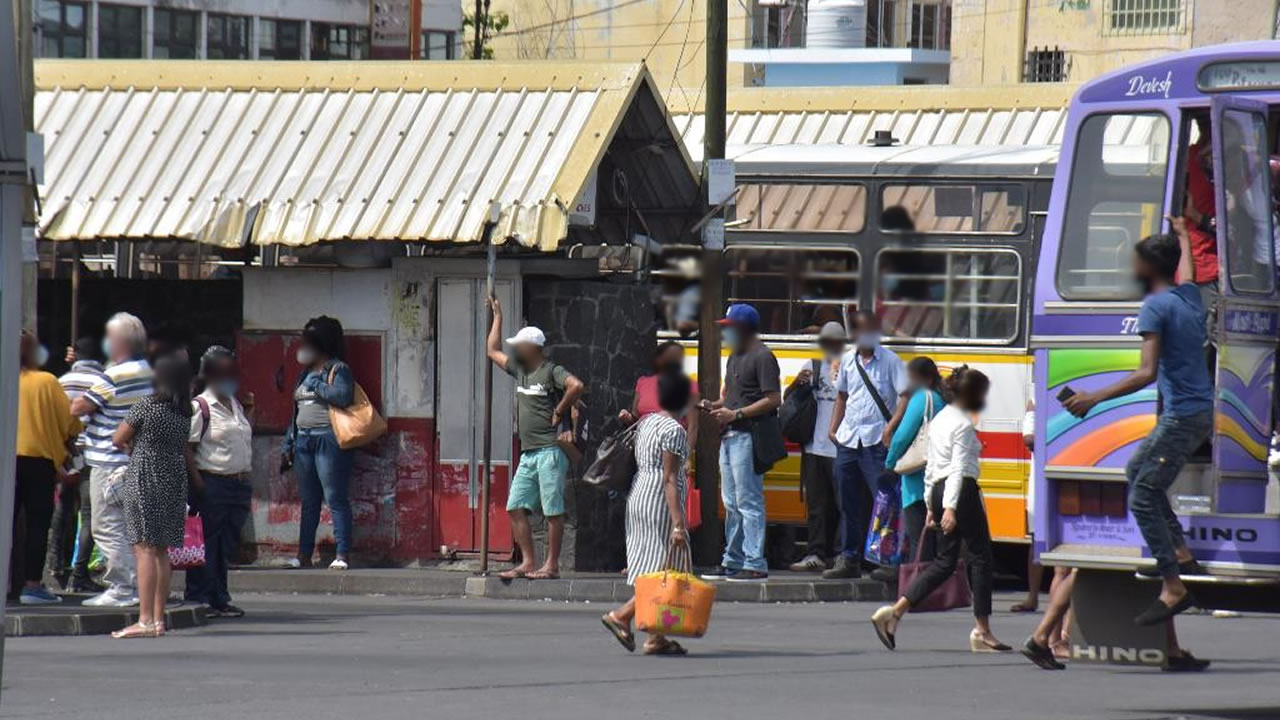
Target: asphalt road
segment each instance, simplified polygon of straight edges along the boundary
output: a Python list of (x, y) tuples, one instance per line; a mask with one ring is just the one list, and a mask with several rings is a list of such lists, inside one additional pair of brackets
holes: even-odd
[[(868, 604), (718, 605), (708, 637), (687, 643), (693, 654), (682, 659), (627, 655), (599, 625), (600, 604), (364, 597), (244, 596), (239, 599), (251, 616), (150, 640), (119, 641), (108, 638), (15, 638), (7, 643), (0, 717), (154, 720), (226, 718), (336, 720), (452, 718), (553, 718), (557, 720), (640, 718), (867, 718), (968, 720), (1218, 718), (1280, 718), (1280, 618), (1255, 616), (1233, 619), (1187, 617), (1181, 627), (1184, 644), (1216, 662), (1210, 673), (1194, 676), (1164, 674), (1154, 670), (1080, 665), (1058, 674), (1037, 670), (1018, 655), (976, 656), (966, 651), (970, 619), (963, 611), (910, 617), (900, 630), (898, 652), (883, 651), (866, 619), (874, 607)], [(1007, 642), (1018, 643), (1036, 620), (1002, 613), (995, 618), (995, 629)]]

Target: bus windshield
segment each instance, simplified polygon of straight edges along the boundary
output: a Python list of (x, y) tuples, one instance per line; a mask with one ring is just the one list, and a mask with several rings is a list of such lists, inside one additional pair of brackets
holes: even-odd
[(1136, 299), (1141, 295), (1129, 272), (1131, 250), (1137, 241), (1160, 230), (1169, 157), (1170, 127), (1166, 116), (1156, 113), (1092, 115), (1083, 122), (1076, 140), (1057, 275), (1057, 286), (1064, 299)]

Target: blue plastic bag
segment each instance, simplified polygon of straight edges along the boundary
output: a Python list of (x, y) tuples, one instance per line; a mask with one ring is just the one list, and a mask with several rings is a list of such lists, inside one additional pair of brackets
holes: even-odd
[(864, 559), (869, 562), (888, 567), (897, 567), (904, 561), (903, 546), (899, 525), (899, 517), (901, 513), (901, 491), (897, 476), (893, 474), (891, 483), (885, 476), (881, 478), (875, 495), (872, 514), (864, 549)]

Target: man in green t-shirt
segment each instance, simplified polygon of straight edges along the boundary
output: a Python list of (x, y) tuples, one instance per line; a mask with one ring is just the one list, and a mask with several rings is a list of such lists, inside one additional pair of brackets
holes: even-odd
[[(521, 564), (499, 575), (505, 579), (519, 578), (546, 579), (559, 577), (558, 563), (564, 527), (564, 482), (570, 461), (558, 444), (560, 440), (571, 441), (570, 410), (583, 392), (583, 383), (544, 355), (545, 335), (533, 326), (524, 327), (505, 342), (513, 348), (510, 356), (502, 350), (502, 312), (497, 298), (489, 298), (494, 319), (488, 336), (487, 353), (490, 360), (516, 380), (516, 410), (520, 451), (519, 463), (510, 484), (507, 508), (512, 524), (512, 536), (521, 553)], [(528, 514), (540, 508), (548, 523), (548, 555), (542, 566), (538, 568)]]

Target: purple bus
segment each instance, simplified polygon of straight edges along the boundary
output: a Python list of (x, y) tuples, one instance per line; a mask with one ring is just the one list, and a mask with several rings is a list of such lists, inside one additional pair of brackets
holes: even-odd
[(1160, 401), (1155, 386), (1096, 406), (1083, 420), (1068, 414), (1057, 397), (1066, 388), (1094, 391), (1138, 367), (1140, 339), (1135, 327), (1142, 294), (1129, 277), (1133, 244), (1147, 235), (1168, 230), (1167, 215), (1185, 215), (1192, 226), (1197, 281), (1211, 303), (1208, 354), (1215, 385), (1215, 430), (1210, 443), (1198, 452), (1169, 493), (1195, 555), (1213, 575), (1188, 579), (1199, 604), (1212, 608), (1280, 611), (1280, 514), (1268, 483), (1267, 455), (1273, 427), (1273, 399), (1280, 293), (1277, 281), (1276, 207), (1271, 169), (1280, 130), (1280, 41), (1215, 46), (1176, 54), (1105, 75), (1082, 86), (1072, 101), (1052, 192), (1035, 285), (1031, 345), (1034, 351), (1037, 416), (1035, 451), (1035, 550), (1044, 565), (1078, 568), (1072, 641), (1077, 659), (1157, 664), (1163, 660), (1163, 630), (1133, 628), (1130, 618), (1157, 594), (1158, 582), (1143, 582), (1134, 571), (1155, 566), (1127, 507), (1126, 462), (1154, 426)]

